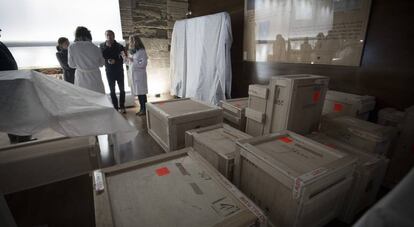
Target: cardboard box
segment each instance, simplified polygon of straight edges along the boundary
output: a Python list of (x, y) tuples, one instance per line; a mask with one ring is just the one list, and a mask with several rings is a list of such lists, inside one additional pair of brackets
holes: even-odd
[(236, 141), (243, 139), (251, 138), (251, 136), (225, 124), (219, 124), (217, 125), (211, 126), (203, 128), (191, 130), (186, 132), (186, 146), (191, 147), (200, 154), (213, 166), (223, 175), (232, 182), (233, 176), (234, 159), (236, 150)]
[(94, 172), (94, 197), (96, 226), (155, 226), (159, 227), (182, 226), (214, 226), (245, 227), (254, 226), (258, 223), (266, 224), (266, 218), (256, 206), (196, 152), (189, 147), (181, 150), (119, 165)]
[(343, 206), (344, 200), (351, 185), (356, 161), (355, 157), (344, 153), (289, 131), (281, 131), (276, 133), (259, 137), (239, 141), (237, 144), (240, 150), (236, 158), (235, 173), (235, 182), (239, 189), (261, 208), (269, 218), (269, 222), (275, 226), (302, 226), (311, 227), (324, 225), (339, 215)]
[(222, 109), (223, 107), (223, 112), (224, 122), (242, 131), (245, 131), (246, 125), (246, 123), (245, 110), (248, 104), (248, 98), (246, 97), (247, 98), (230, 99), (223, 101), (220, 102)]
[(223, 119), (222, 109), (216, 106), (208, 104), (188, 98), (183, 99), (176, 99), (172, 100), (155, 102), (146, 104), (147, 108), (147, 125), (149, 134), (158, 142), (163, 149), (168, 152), (186, 147), (185, 146), (185, 131), (197, 128), (199, 128), (221, 123)]

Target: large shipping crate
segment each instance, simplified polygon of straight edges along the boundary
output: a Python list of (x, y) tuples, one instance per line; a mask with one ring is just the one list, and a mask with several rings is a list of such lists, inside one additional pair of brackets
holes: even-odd
[(193, 149), (202, 155), (206, 160), (228, 179), (232, 181), (233, 177), (234, 163), (235, 154), (236, 150), (236, 141), (243, 139), (251, 138), (251, 136), (225, 124), (216, 125), (198, 129), (190, 130), (186, 132), (186, 147), (193, 147)]
[(68, 138), (66, 137), (53, 139), (36, 141), (7, 146), (0, 149), (0, 191), (5, 194), (11, 193), (28, 189), (85, 174), (100, 167), (100, 154), (98, 145), (95, 137), (82, 137)]
[(374, 96), (363, 95), (359, 95), (342, 92), (332, 90), (328, 90), (325, 98), (325, 102), (323, 108), (323, 115), (331, 113), (339, 113), (348, 116), (350, 116), (366, 120), (368, 119), (370, 111), (374, 109), (376, 102)]
[(222, 109), (216, 106), (211, 105), (192, 99), (187, 98), (183, 99), (176, 99), (172, 100), (155, 102), (146, 104), (147, 108), (147, 125), (149, 134), (158, 142), (163, 149), (168, 152), (186, 147), (185, 146), (185, 131), (197, 128), (199, 128), (221, 123), (223, 119)]
[(380, 125), (353, 117), (345, 116), (328, 115), (324, 115), (321, 125), (321, 132), (344, 142), (352, 145), (364, 151), (383, 155), (387, 155), (391, 145), (397, 134), (397, 129), (393, 127)]
[(344, 210), (341, 212), (340, 219), (345, 222), (352, 223), (358, 215), (367, 208), (376, 202), (376, 198), (379, 190), (384, 178), (385, 173), (387, 169), (388, 161), (385, 157), (362, 151), (348, 144), (346, 144), (338, 140), (325, 135), (321, 133), (312, 133), (306, 137), (338, 150), (355, 156), (358, 159), (354, 174), (354, 180), (345, 202)]
[(245, 110), (248, 104), (248, 97), (245, 98), (229, 99), (228, 100), (220, 101), (220, 104), (223, 109), (223, 114), (224, 122), (242, 131), (245, 131), (246, 125), (246, 123)]
[(181, 150), (119, 165), (94, 172), (94, 197), (96, 226), (155, 226), (159, 227), (182, 226), (220, 226), (237, 227), (266, 226), (266, 218), (258, 207), (257, 207), (204, 159), (190, 147)]
[(263, 85), (253, 84), (254, 85), (249, 85), (249, 89), (248, 94), (249, 92), (248, 106), (245, 111), (246, 119), (246, 133), (250, 135), (255, 136), (263, 135), (264, 131), (265, 116), (266, 114), (268, 94), (268, 86)]
[(289, 130), (301, 134), (306, 134), (318, 130), (325, 96), (328, 87), (329, 77), (304, 74), (302, 75), (296, 75), (276, 76), (271, 78), (269, 84), (269, 97), (267, 101), (266, 118), (264, 130), (264, 135), (282, 130)]
[(400, 182), (403, 178), (414, 166), (414, 105), (405, 110), (404, 118), (401, 124), (401, 128), (399, 136), (395, 144), (392, 154), (390, 162), (389, 168), (386, 175), (385, 185), (390, 188), (394, 187), (394, 186)]
[(243, 140), (237, 142), (240, 152), (236, 153), (235, 178), (235, 183), (241, 191), (251, 198), (267, 215), (271, 224), (275, 226), (302, 226), (311, 227), (324, 225), (340, 214), (347, 192), (351, 185), (356, 161), (355, 157), (344, 153), (289, 131), (281, 131), (276, 133), (259, 137)]
[(379, 109), (378, 114), (377, 123), (381, 125), (388, 126), (397, 127), (395, 128), (401, 129), (402, 127), (401, 123), (402, 125), (405, 116), (405, 112), (396, 110), (397, 109), (391, 108), (384, 108), (380, 110)]

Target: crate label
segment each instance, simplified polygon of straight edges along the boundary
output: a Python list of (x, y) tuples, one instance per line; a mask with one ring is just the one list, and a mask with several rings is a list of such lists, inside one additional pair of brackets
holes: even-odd
[(340, 103), (334, 103), (334, 112), (341, 112), (343, 109), (343, 105)]
[(170, 173), (169, 169), (167, 167), (164, 167), (156, 169), (156, 173), (158, 176), (162, 176), (167, 175)]
[(312, 99), (314, 103), (318, 102), (320, 98), (321, 94), (320, 90), (316, 90), (318, 91), (314, 91)]
[(93, 173), (95, 184), (95, 191), (100, 192), (104, 190), (103, 173), (99, 170), (95, 171)]
[(293, 196), (294, 199), (298, 199), (300, 197), (301, 191), (303, 187), (303, 181), (299, 178), (301, 177), (298, 177), (294, 179)]
[(292, 139), (287, 136), (283, 137), (282, 137), (277, 140), (279, 140), (285, 143), (291, 143), (294, 141)]
[(234, 201), (233, 201), (227, 197), (224, 197), (212, 202), (212, 207), (216, 212), (217, 213), (224, 217), (228, 216), (240, 210), (240, 209), (235, 203), (234, 205)]

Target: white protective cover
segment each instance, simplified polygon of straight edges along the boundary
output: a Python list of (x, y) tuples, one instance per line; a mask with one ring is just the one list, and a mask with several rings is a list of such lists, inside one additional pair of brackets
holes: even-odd
[(414, 190), (414, 169), (412, 169), (400, 183), (390, 192), (382, 199), (364, 214), (356, 223), (353, 227), (386, 227), (390, 226), (397, 227), (410, 227), (414, 226), (414, 217), (413, 213), (414, 209), (414, 197), (412, 194)]
[(133, 127), (114, 109), (112, 104), (106, 95), (75, 86), (67, 82), (50, 77), (38, 72), (27, 70), (15, 70), (13, 71), (0, 71), (0, 104), (1, 108), (0, 115), (0, 131), (20, 135), (32, 135), (46, 128), (50, 128), (59, 133), (69, 137), (109, 134), (120, 132), (128, 132), (129, 136), (136, 135), (137, 130)]
[(172, 37), (170, 62), (171, 72), (171, 94), (181, 97), (192, 97), (196, 99), (218, 105), (220, 100), (224, 100), (230, 97), (231, 91), (231, 82), (232, 76), (231, 69), (230, 50), (232, 42), (230, 15), (224, 12), (211, 15), (177, 21), (174, 26)]

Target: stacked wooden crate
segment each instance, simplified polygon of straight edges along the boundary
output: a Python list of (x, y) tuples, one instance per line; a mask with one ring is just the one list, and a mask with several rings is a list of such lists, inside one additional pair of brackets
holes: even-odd
[(342, 92), (332, 90), (328, 90), (326, 95), (324, 104), (323, 109), (323, 115), (331, 113), (339, 113), (348, 116), (356, 117), (362, 119), (367, 120), (371, 111), (374, 109), (376, 103), (375, 101), (375, 97), (366, 95), (359, 95)]
[(340, 219), (348, 223), (352, 223), (359, 213), (363, 211), (370, 206), (376, 201), (376, 197), (383, 181), (384, 176), (387, 169), (388, 161), (384, 156), (378, 155), (360, 150), (349, 144), (346, 144), (338, 140), (325, 135), (321, 133), (313, 133), (307, 136), (307, 137), (330, 147), (355, 156), (358, 160), (354, 174), (354, 180), (351, 189), (348, 193), (345, 203), (344, 209), (341, 213)]
[(166, 152), (184, 148), (185, 144), (185, 131), (197, 128), (205, 127), (211, 125), (217, 124), (222, 122), (222, 109), (216, 106), (211, 105), (192, 99), (187, 98), (183, 99), (176, 99), (172, 100), (155, 102), (146, 104), (147, 108), (147, 125), (149, 134), (155, 139)]
[(236, 141), (243, 139), (251, 138), (251, 136), (240, 131), (225, 124), (220, 124), (212, 126), (187, 131), (186, 136), (186, 147), (193, 147), (195, 151), (199, 153), (213, 166), (224, 176), (231, 181), (233, 180), (234, 161), (236, 149)]
[(245, 131), (246, 125), (245, 109), (246, 109), (248, 102), (248, 98), (240, 98), (236, 99), (230, 99), (221, 101), (220, 104), (223, 109), (223, 116), (224, 122), (242, 131)]
[(257, 207), (203, 158), (191, 148), (186, 148), (181, 150), (108, 168), (94, 172), (94, 201), (96, 226), (156, 226), (160, 227), (181, 226), (218, 226), (239, 227), (266, 226), (266, 218), (258, 207)]
[(20, 191), (31, 188), (82, 175), (100, 167), (100, 151), (95, 137), (77, 137), (73, 138), (63, 137), (58, 138), (35, 141), (8, 146), (0, 148), (0, 191), (5, 194)]
[(353, 173), (356, 163), (356, 158), (334, 149), (289, 131), (281, 131), (276, 133), (259, 137), (243, 140), (237, 142), (239, 149), (236, 159), (235, 174), (235, 182), (239, 189), (254, 201), (265, 213), (273, 226), (322, 226), (340, 214), (344, 201), (353, 179)]
[(249, 86), (249, 101), (246, 111), (247, 122), (246, 131), (249, 134), (255, 136), (260, 135), (264, 135), (286, 129), (302, 134), (306, 134), (318, 129), (329, 78), (322, 76), (304, 74), (302, 75), (292, 75), (272, 77), (269, 82), (269, 86), (262, 88), (262, 92), (256, 92), (262, 95), (257, 103), (250, 101), (251, 97), (257, 99), (258, 96), (251, 92), (253, 86)]
[(351, 144), (357, 148), (369, 152), (383, 155), (387, 155), (391, 145), (397, 134), (397, 130), (393, 127), (385, 126), (380, 125), (356, 118), (347, 116), (337, 116), (328, 114), (323, 119), (321, 125), (321, 132), (346, 143)]

